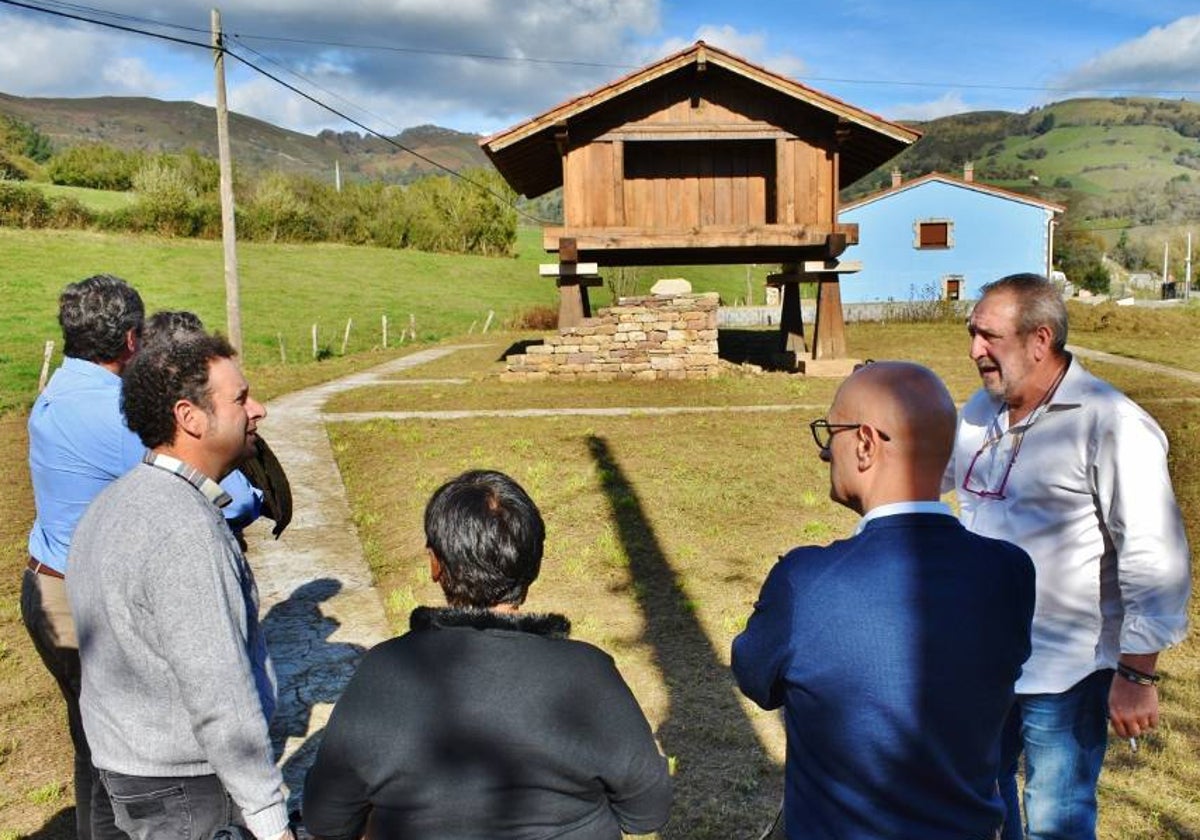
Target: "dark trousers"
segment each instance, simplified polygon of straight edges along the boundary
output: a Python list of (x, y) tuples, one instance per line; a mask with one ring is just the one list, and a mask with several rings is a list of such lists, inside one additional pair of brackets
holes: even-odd
[(147, 777), (131, 776), (101, 769), (100, 774), (111, 798), (116, 824), (134, 840), (208, 840), (220, 829), (240, 821), (240, 814), (216, 775), (189, 777)]
[(126, 835), (116, 827), (109, 798), (93, 766), (80, 715), (81, 666), (74, 626), (67, 603), (64, 580), (36, 573), (28, 569), (24, 572), (21, 595), (21, 609), (23, 621), (36, 649), (46, 668), (54, 678), (66, 702), (70, 735), (74, 746), (74, 779), (76, 810), (76, 829), (79, 840), (127, 840)]

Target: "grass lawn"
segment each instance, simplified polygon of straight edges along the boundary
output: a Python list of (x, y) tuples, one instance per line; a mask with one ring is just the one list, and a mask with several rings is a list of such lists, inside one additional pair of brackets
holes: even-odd
[[(496, 350), (482, 349), (443, 359), (437, 376), (466, 379), (468, 384), (385, 386), (344, 394), (337, 408), (414, 410), (562, 405), (648, 405), (656, 393), (662, 405), (801, 404), (790, 413), (389, 421), (335, 424), (330, 433), (367, 554), (396, 632), (402, 631), (413, 605), (440, 602), (440, 592), (427, 579), (420, 519), (424, 502), (439, 483), (469, 467), (492, 467), (507, 471), (525, 485), (543, 509), (549, 533), (542, 579), (532, 589), (529, 609), (562, 611), (573, 619), (576, 634), (610, 651), (646, 709), (666, 751), (678, 761), (676, 810), (663, 838), (754, 836), (778, 803), (783, 740), (779, 722), (740, 699), (728, 672), (729, 644), (742, 627), (764, 576), (776, 556), (797, 544), (827, 542), (850, 532), (856, 517), (827, 500), (827, 468), (820, 462), (803, 422), (822, 413), (837, 383), (772, 374), (662, 388), (645, 382), (593, 390), (548, 384), (505, 385), (494, 381)], [(1200, 648), (1189, 642), (1162, 657), (1164, 724), (1135, 757), (1117, 739), (1102, 780), (1102, 836), (1107, 839), (1200, 837), (1200, 696)], [(1195, 409), (1200, 387), (1114, 365), (1092, 364), (1091, 368), (1146, 404), (1172, 439), (1172, 470), (1193, 543), (1200, 504), (1200, 466)], [(853, 352), (878, 358), (916, 357), (938, 370), (960, 400), (976, 387), (961, 324), (874, 325), (849, 326)]]
[[(257, 395), (269, 397), (370, 365), (411, 348), (375, 349), (378, 315), (385, 310), (397, 325), (415, 312), (420, 340), (487, 344), (408, 371), (394, 383), (345, 394), (329, 407), (339, 410), (585, 406), (795, 406), (789, 412), (389, 421), (332, 424), (330, 433), (366, 553), (394, 629), (401, 630), (413, 605), (441, 601), (427, 577), (420, 515), (429, 493), (445, 479), (471, 466), (510, 471), (540, 503), (550, 531), (546, 560), (528, 608), (560, 611), (572, 618), (576, 634), (612, 652), (677, 766), (677, 805), (666, 838), (754, 837), (778, 805), (783, 744), (780, 724), (739, 697), (728, 673), (729, 643), (742, 627), (763, 578), (776, 556), (797, 544), (827, 542), (851, 532), (855, 516), (827, 500), (827, 477), (804, 423), (823, 413), (837, 383), (782, 374), (741, 374), (710, 382), (612, 384), (593, 388), (495, 381), (501, 353), (525, 334), (466, 334), (491, 308), (500, 320), (527, 306), (553, 302), (554, 288), (532, 268), (546, 257), (524, 247), (519, 260), (490, 260), (327, 246), (244, 246), (241, 251), (247, 372)], [(9, 572), (0, 576), (0, 840), (32, 835), (49, 840), (71, 837), (70, 751), (60, 702), (19, 621), (18, 592), (32, 510), (26, 464), (25, 409), (33, 394), (44, 339), (57, 337), (54, 297), (64, 283), (101, 270), (124, 275), (141, 289), (149, 308), (192, 307), (213, 326), (222, 322), (219, 244), (0, 230), (0, 296), (0, 454), (15, 472), (0, 488), (0, 553)], [(1115, 742), (1102, 781), (1101, 835), (1105, 838), (1200, 838), (1200, 643), (1191, 640), (1162, 657), (1164, 724), (1136, 756)], [(1173, 476), (1193, 545), (1200, 536), (1200, 427), (1195, 406), (1200, 387), (1174, 378), (1094, 362), (1088, 366), (1144, 403), (1171, 438)], [(1116, 307), (1085, 311), (1072, 307), (1072, 342), (1200, 371), (1200, 351), (1189, 350), (1200, 309), (1143, 311)], [(961, 321), (926, 324), (848, 325), (849, 350), (858, 357), (916, 359), (937, 369), (960, 400), (977, 386)], [(314, 319), (334, 348), (332, 359), (301, 363)], [(350, 316), (355, 324), (346, 356), (340, 356), (341, 331)], [(278, 362), (277, 332), (284, 332), (289, 362)], [(412, 382), (429, 378), (463, 380), (463, 384)]]
[(37, 182), (25, 182), (21, 185), (40, 190), (48, 198), (62, 197), (75, 199), (90, 210), (97, 212), (106, 212), (121, 209), (131, 205), (137, 200), (134, 192), (126, 192), (67, 186)]

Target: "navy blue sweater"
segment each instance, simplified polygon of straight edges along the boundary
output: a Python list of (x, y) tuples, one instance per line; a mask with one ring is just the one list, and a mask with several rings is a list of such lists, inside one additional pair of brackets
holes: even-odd
[(782, 558), (769, 574), (746, 630), (733, 642), (733, 668), (742, 692), (767, 710), (784, 706), (787, 737), (785, 821), (789, 839), (872, 840), (921, 837), (925, 840), (962, 840), (989, 837), (1002, 820), (1003, 808), (996, 789), (1001, 728), (1013, 700), (1013, 686), (1030, 651), (1030, 627), (1034, 604), (1034, 569), (1027, 554), (1012, 544), (971, 534), (952, 516), (916, 512), (871, 520), (860, 535), (823, 547), (798, 547)]

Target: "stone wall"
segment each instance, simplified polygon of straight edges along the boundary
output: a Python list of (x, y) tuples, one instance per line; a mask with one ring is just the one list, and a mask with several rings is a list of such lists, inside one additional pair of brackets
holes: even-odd
[(562, 330), (559, 335), (546, 338), (544, 344), (527, 346), (524, 353), (507, 356), (507, 371), (500, 376), (503, 381), (543, 380), (592, 380), (597, 381), (713, 378), (719, 375), (717, 319), (718, 297), (716, 293), (621, 298), (617, 306), (599, 310), (596, 316), (584, 319), (580, 325)]

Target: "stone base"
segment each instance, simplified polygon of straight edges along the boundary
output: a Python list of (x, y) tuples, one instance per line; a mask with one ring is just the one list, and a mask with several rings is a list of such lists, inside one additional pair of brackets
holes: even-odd
[(797, 362), (797, 372), (807, 376), (826, 378), (844, 378), (850, 375), (854, 370), (855, 365), (859, 364), (861, 360), (850, 358), (826, 359), (816, 359), (800, 358)]

